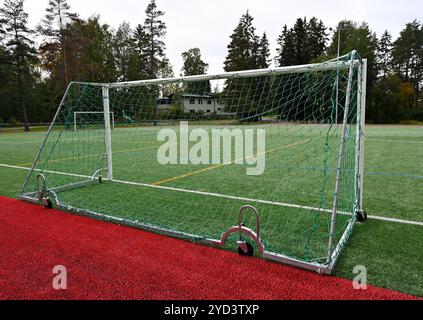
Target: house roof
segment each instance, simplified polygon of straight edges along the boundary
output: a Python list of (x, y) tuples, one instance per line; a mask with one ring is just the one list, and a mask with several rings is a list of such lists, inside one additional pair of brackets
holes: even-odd
[(185, 94), (183, 95), (182, 96), (182, 97), (187, 98), (201, 98), (211, 99), (215, 98), (211, 95), (201, 94)]

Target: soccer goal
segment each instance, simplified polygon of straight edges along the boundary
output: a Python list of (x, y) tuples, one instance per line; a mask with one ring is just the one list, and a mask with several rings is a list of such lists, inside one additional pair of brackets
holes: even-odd
[[(247, 256), (254, 255), (327, 274), (331, 273), (352, 232), (355, 222), (366, 219), (362, 201), (367, 62), (354, 51), (337, 59), (315, 64), (197, 76), (118, 83), (70, 83), (20, 194), (21, 199), (79, 214), (235, 251)], [(113, 130), (115, 117), (120, 126)]]

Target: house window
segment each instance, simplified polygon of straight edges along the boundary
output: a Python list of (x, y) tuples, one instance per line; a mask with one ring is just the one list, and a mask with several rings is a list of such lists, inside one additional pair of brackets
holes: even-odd
[(219, 113), (221, 111), (223, 110), (220, 108), (218, 108)]
[(212, 102), (209, 98), (208, 103), (209, 106), (210, 104), (211, 106)]
[(192, 114), (195, 114), (195, 110), (190, 110), (191, 115)]
[(190, 99), (190, 104), (192, 104), (190, 105), (195, 104), (195, 99), (191, 98), (193, 99)]
[(207, 110), (207, 113), (211, 113), (211, 110)]
[(203, 100), (202, 99), (198, 99), (198, 104), (201, 104), (199, 105), (203, 104)]

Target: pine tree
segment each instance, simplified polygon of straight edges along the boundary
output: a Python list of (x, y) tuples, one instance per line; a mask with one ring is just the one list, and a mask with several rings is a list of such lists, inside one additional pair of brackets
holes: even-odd
[(403, 81), (407, 81), (412, 83), (416, 94), (415, 95), (414, 101), (410, 101), (410, 108), (414, 107), (418, 109), (421, 88), (423, 84), (423, 25), (415, 19), (412, 23), (407, 23), (405, 28), (401, 32), (399, 38), (394, 43), (394, 47), (392, 53), (394, 69)]
[[(44, 56), (55, 57), (56, 51), (60, 51), (62, 61), (64, 82), (65, 86), (67, 86), (69, 82), (68, 57), (66, 32), (65, 31), (67, 24), (77, 20), (77, 14), (70, 12), (70, 6), (67, 2), (67, 0), (50, 0), (46, 10), (46, 14), (39, 27), (38, 28), (39, 33), (44, 37), (44, 41), (40, 49)], [(58, 63), (56, 60), (52, 63)]]
[(13, 58), (4, 45), (0, 42), (0, 99), (0, 117), (2, 120), (0, 123), (8, 121), (16, 112), (14, 109), (14, 102), (13, 98), (11, 94), (16, 86), (15, 82), (13, 78), (14, 70), (12, 65), (10, 62)]
[(135, 56), (131, 59), (133, 59), (132, 64), (135, 69), (132, 69), (134, 74), (137, 74), (137, 79), (144, 80), (150, 78), (147, 72), (147, 68), (149, 61), (148, 56), (149, 58), (149, 39), (142, 25), (138, 25), (133, 32), (132, 36), (135, 47)]
[[(231, 37), (231, 41), (228, 47), (228, 55), (225, 62), (225, 71), (229, 72), (233, 71), (248, 70), (268, 67), (269, 63), (269, 44), (265, 33), (261, 38), (256, 35), (253, 23), (253, 18), (248, 11), (241, 18)], [(234, 99), (228, 99), (226, 102), (226, 109), (231, 112), (238, 112), (241, 121), (255, 121), (260, 120), (261, 116), (256, 116), (252, 117), (248, 111), (249, 107), (254, 108), (264, 108), (264, 101), (259, 98), (267, 95), (270, 89), (270, 85), (266, 78), (260, 77), (243, 79), (242, 85), (239, 81), (226, 81), (224, 95), (238, 98)], [(239, 112), (238, 104), (245, 105), (243, 112)], [(245, 88), (249, 89), (245, 93)]]
[(306, 49), (307, 43), (307, 21), (305, 17), (304, 19), (298, 18), (293, 28), (293, 32), (295, 49), (295, 64), (306, 64), (309, 62), (309, 58), (308, 53)]
[(381, 38), (378, 42), (377, 59), (377, 63), (379, 74), (382, 78), (386, 78), (391, 72), (392, 66), (392, 37), (387, 30), (383, 34)]
[(36, 51), (34, 47), (34, 43), (29, 37), (33, 32), (27, 27), (28, 19), (28, 15), (24, 10), (24, 0), (5, 0), (3, 8), (0, 9), (0, 14), (5, 26), (5, 36), (7, 40), (6, 45), (11, 54), (13, 66), (15, 70), (15, 78), (17, 86), (18, 96), (19, 103), (22, 109), (25, 131), (30, 131), (29, 126), (26, 102), (27, 89), (34, 78), (34, 66), (37, 61), (36, 55)]
[(326, 28), (322, 20), (319, 20), (313, 16), (309, 21), (307, 25), (307, 31), (306, 50), (308, 57), (308, 62), (321, 56), (325, 54), (326, 50), (327, 37)]
[(323, 55), (326, 51), (326, 45), (327, 39), (326, 28), (321, 20), (314, 17), (307, 21), (307, 18), (301, 18), (297, 19), (295, 25), (290, 29), (285, 25), (282, 32), (277, 41), (278, 43), (277, 54), (275, 61), (278, 66), (284, 66), (306, 64)]
[(294, 65), (296, 61), (295, 56), (296, 58), (296, 51), (293, 32), (292, 30), (288, 29), (287, 25), (284, 25), (283, 30), (280, 36), (278, 37), (277, 42), (278, 43), (277, 54), (275, 61), (276, 65), (280, 67)]
[(263, 34), (258, 43), (258, 52), (256, 66), (259, 69), (264, 69), (269, 68), (270, 64), (270, 50), (269, 46), (270, 46), (266, 33), (263, 33)]
[(157, 9), (156, 0), (151, 0), (147, 7), (146, 12), (147, 17), (144, 23), (144, 31), (146, 35), (147, 43), (146, 52), (146, 56), (148, 60), (147, 65), (147, 73), (150, 79), (153, 79), (158, 77), (159, 70), (162, 64), (162, 61), (165, 57), (165, 44), (163, 39), (166, 34), (166, 25), (161, 19), (162, 15), (163, 17), (165, 13)]
[(241, 18), (238, 25), (230, 37), (231, 41), (228, 47), (228, 54), (225, 61), (225, 71), (229, 72), (234, 71), (256, 69), (256, 60), (258, 52), (258, 38), (255, 33), (255, 29), (252, 23), (254, 19), (247, 11)]

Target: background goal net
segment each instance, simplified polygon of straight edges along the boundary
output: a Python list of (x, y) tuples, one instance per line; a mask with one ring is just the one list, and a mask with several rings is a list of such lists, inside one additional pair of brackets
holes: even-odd
[[(110, 84), (76, 83), (70, 84), (22, 189), (21, 198), (31, 202), (50, 204), (64, 210), (212, 245), (220, 246), (247, 254), (252, 247), (259, 256), (330, 274), (347, 241), (356, 220), (356, 211), (362, 209), (362, 192), (363, 146), (366, 78), (366, 61), (361, 59), (355, 51), (338, 59), (317, 64), (211, 75)], [(226, 152), (210, 142), (207, 149), (196, 147), (199, 137), (212, 142), (215, 132), (222, 132), (230, 137), (222, 137), (222, 145), (227, 141)], [(247, 175), (247, 169), (253, 167), (251, 160), (265, 155), (265, 169), (257, 175)], [(157, 157), (165, 145), (168, 149), (167, 157), (178, 160), (164, 165)], [(256, 142), (249, 154), (240, 152), (240, 146), (245, 146), (249, 134)], [(175, 139), (161, 139), (166, 133), (175, 135)], [(192, 155), (205, 159), (210, 161), (192, 161)]]

